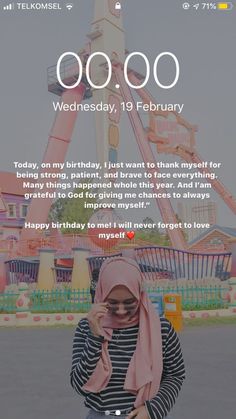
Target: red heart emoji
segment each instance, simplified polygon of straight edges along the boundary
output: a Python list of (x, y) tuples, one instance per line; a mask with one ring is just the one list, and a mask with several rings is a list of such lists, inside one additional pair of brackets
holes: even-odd
[(134, 237), (135, 235), (135, 232), (133, 231), (128, 231), (126, 234), (126, 235), (131, 241)]

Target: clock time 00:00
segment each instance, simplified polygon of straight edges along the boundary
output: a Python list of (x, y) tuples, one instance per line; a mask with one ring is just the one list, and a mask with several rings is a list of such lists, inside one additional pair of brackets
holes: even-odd
[[(111, 60), (107, 54), (103, 52), (95, 52), (89, 56), (85, 66), (85, 74), (88, 82), (91, 87), (95, 89), (102, 89), (108, 86), (111, 80), (112, 76), (112, 64)], [(64, 52), (59, 58), (57, 63), (56, 68), (57, 79), (61, 86), (67, 89), (72, 89), (78, 86), (82, 79), (84, 72), (84, 66), (79, 55), (73, 52)], [(134, 89), (140, 89), (144, 87), (147, 83), (149, 79), (151, 70), (149, 61), (147, 57), (144, 53), (140, 52), (132, 52), (127, 56), (125, 60), (123, 69), (125, 82), (126, 82), (128, 86)], [(179, 78), (180, 70), (179, 62), (177, 58), (173, 53), (169, 52), (161, 52), (156, 58), (153, 65), (153, 76), (156, 83), (160, 88), (165, 89), (170, 89), (174, 87), (177, 83)], [(144, 80), (140, 85), (132, 84), (128, 76), (128, 66), (130, 59), (135, 56), (139, 56), (142, 57), (145, 63), (146, 67), (146, 74)], [(74, 84), (66, 85), (62, 80), (60, 71), (61, 67), (62, 60), (68, 56), (73, 56), (77, 60), (78, 66), (78, 77)], [(100, 56), (104, 57), (107, 63), (107, 68), (108, 72), (106, 81), (100, 85), (94, 84), (92, 80), (91, 81), (90, 70), (91, 62), (95, 56)], [(175, 76), (173, 81), (169, 84), (162, 84), (158, 77), (158, 64), (161, 58), (166, 57), (170, 57), (173, 61), (175, 66)]]

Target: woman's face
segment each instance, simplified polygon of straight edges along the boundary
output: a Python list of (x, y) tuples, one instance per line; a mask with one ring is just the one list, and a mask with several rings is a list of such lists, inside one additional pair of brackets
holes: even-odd
[(138, 301), (130, 291), (124, 286), (115, 286), (112, 290), (107, 297), (105, 301), (108, 305), (108, 309), (111, 315), (120, 320), (118, 321), (123, 323), (127, 322), (126, 321), (131, 319), (136, 313), (138, 309), (138, 305), (139, 305)]

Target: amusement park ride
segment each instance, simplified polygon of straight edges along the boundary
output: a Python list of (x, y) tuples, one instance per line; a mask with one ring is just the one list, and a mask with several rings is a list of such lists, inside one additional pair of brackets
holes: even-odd
[[(92, 97), (94, 103), (100, 103), (115, 104), (113, 113), (95, 112), (97, 155), (98, 161), (102, 164), (106, 161), (117, 162), (117, 152), (119, 145), (119, 127), (121, 116), (121, 102), (129, 102), (133, 104), (133, 109), (127, 113), (140, 151), (143, 162), (156, 163), (157, 159), (152, 150), (151, 143), (155, 144), (158, 154), (165, 153), (177, 156), (183, 160), (197, 164), (198, 170), (205, 174), (210, 172), (208, 168), (203, 168), (202, 161), (196, 150), (195, 135), (196, 128), (183, 119), (178, 113), (166, 111), (149, 111), (149, 125), (146, 129), (134, 104), (134, 98), (130, 88), (126, 82), (123, 71), (125, 58), (127, 53), (125, 49), (125, 36), (122, 23), (121, 9), (116, 7), (116, 1), (110, 0), (95, 0), (95, 15), (88, 38), (89, 42), (78, 54), (85, 65), (90, 55), (99, 51), (104, 53), (110, 58), (112, 65), (112, 75), (110, 83), (102, 89), (92, 88), (84, 73), (80, 84), (73, 88), (65, 88), (59, 83), (55, 66), (48, 69), (48, 90), (61, 97), (61, 101), (65, 104), (70, 105), (75, 102), (78, 104)], [(43, 161), (45, 163), (64, 162), (77, 117), (77, 112), (69, 112), (62, 110), (56, 114), (55, 120), (49, 138)], [(40, 205), (38, 199), (32, 199), (27, 215), (26, 222), (46, 223), (52, 202), (51, 198), (41, 200)], [(96, 58), (91, 66), (91, 79), (100, 85), (107, 79), (108, 67), (104, 56), (100, 54)], [(232, 211), (236, 215), (236, 200), (226, 188), (216, 179), (209, 177), (208, 181)], [(157, 198), (156, 202), (164, 223), (177, 223), (176, 216), (169, 198)], [(65, 61), (61, 75), (64, 85), (72, 86), (78, 78), (78, 66), (70, 59)], [(186, 249), (186, 243), (183, 233), (180, 229), (168, 231), (172, 245), (176, 249)], [(135, 90), (144, 104), (157, 103), (144, 87)], [(129, 80), (135, 86), (139, 86), (143, 79), (142, 75), (128, 67)], [(164, 121), (171, 121), (175, 127), (174, 140), (172, 135), (165, 135), (161, 126)], [(39, 236), (33, 229), (23, 229), (20, 241), (33, 239)], [(152, 176), (149, 180), (154, 180), (154, 175), (159, 169), (147, 169)], [(179, 131), (186, 132), (185, 136), (178, 135)], [(47, 191), (46, 180), (43, 191)], [(155, 186), (152, 192), (157, 192)]]

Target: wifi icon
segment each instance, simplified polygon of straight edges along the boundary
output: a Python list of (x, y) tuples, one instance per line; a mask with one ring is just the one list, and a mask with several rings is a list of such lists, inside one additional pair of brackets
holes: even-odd
[(73, 7), (73, 3), (67, 3), (66, 6), (68, 10), (71, 10)]

